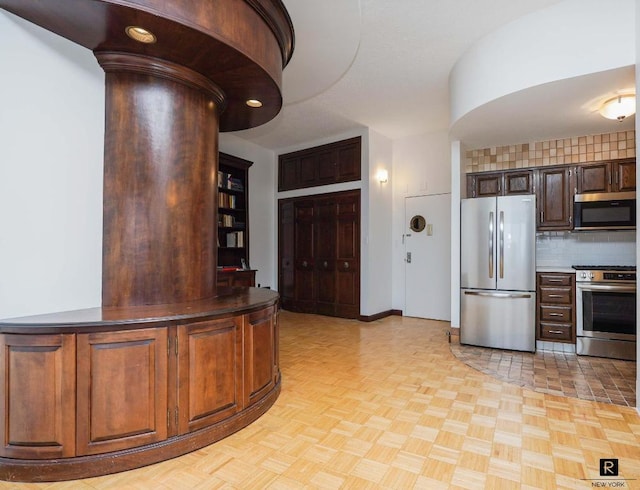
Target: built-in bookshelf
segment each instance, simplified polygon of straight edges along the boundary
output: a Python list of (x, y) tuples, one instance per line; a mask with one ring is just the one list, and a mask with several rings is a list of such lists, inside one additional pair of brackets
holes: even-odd
[(224, 268), (243, 267), (243, 262), (248, 265), (249, 238), (248, 217), (248, 171), (253, 162), (226, 154), (220, 152), (219, 157), (218, 182), (218, 268)]

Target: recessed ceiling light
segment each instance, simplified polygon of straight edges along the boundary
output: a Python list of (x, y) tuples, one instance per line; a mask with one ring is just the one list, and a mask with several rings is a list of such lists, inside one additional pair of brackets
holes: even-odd
[(263, 105), (261, 101), (256, 99), (249, 99), (246, 101), (246, 105), (253, 108), (259, 108)]
[(149, 44), (155, 43), (157, 39), (155, 35), (149, 31), (141, 27), (137, 26), (128, 26), (125, 30), (126, 34), (131, 38), (139, 42)]

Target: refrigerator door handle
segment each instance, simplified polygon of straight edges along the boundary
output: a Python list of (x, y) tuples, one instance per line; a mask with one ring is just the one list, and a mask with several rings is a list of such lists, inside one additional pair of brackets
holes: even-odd
[(489, 216), (489, 274), (489, 278), (493, 278), (494, 268), (494, 213), (490, 211)]
[(499, 252), (500, 256), (499, 261), (499, 271), (500, 269), (499, 276), (500, 278), (504, 278), (504, 211), (500, 211), (499, 226), (499, 235), (500, 233), (499, 242)]
[(501, 298), (520, 299), (524, 299), (531, 298), (531, 294), (527, 293), (504, 293), (490, 292), (468, 291), (463, 292), (465, 295), (480, 296)]

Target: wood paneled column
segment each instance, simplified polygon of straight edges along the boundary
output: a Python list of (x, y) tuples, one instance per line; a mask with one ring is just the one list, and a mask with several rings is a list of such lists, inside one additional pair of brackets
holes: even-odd
[(224, 102), (222, 91), (210, 80), (190, 69), (160, 59), (138, 55), (118, 53), (95, 53), (106, 74), (106, 119), (104, 160), (103, 285), (102, 298), (103, 306), (127, 306), (184, 302), (214, 297), (216, 289), (216, 244), (215, 199), (217, 172), (219, 111)]

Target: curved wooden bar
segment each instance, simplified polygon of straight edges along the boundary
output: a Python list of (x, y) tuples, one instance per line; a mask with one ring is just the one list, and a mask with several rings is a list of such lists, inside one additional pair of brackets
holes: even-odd
[[(220, 296), (216, 288), (218, 131), (246, 129), (270, 121), (282, 108), (281, 75), (293, 52), (293, 26), (281, 0), (0, 0), (0, 7), (91, 50), (106, 73), (103, 229), (102, 308), (0, 321), (0, 479), (18, 481), (53, 481), (95, 476), (139, 467), (192, 451), (224, 437), (254, 421), (274, 403), (280, 391), (277, 332), (277, 293), (251, 288)], [(147, 29), (151, 44), (136, 41), (126, 33), (133, 27)], [(247, 99), (260, 99), (262, 107), (248, 107)]]
[(265, 289), (246, 288), (212, 300), (161, 306), (122, 308), (98, 308), (0, 321), (0, 359), (3, 369), (0, 411), (5, 423), (0, 426), (0, 479), (12, 481), (55, 481), (90, 477), (132, 469), (171, 458), (198, 449), (227, 436), (254, 421), (274, 403), (280, 391), (280, 373), (278, 363), (277, 293)]

